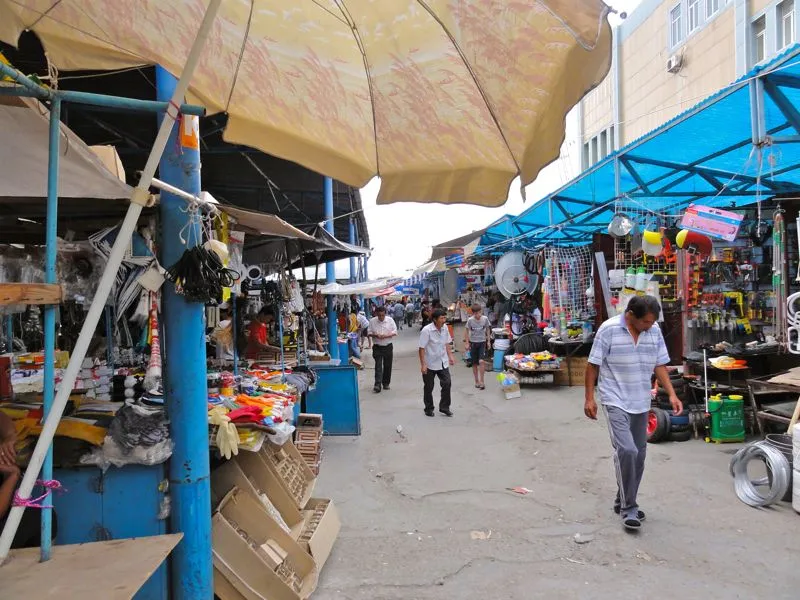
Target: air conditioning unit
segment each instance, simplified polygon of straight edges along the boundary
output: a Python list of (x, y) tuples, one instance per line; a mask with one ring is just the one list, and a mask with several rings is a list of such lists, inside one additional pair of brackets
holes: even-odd
[(667, 71), (671, 73), (675, 73), (679, 72), (682, 66), (683, 59), (682, 55), (673, 55), (668, 58), (667, 64)]

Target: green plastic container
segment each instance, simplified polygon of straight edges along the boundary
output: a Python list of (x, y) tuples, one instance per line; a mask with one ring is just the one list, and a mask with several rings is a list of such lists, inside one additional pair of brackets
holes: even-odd
[(725, 396), (717, 395), (709, 398), (708, 409), (711, 419), (711, 428), (710, 437), (712, 441), (717, 443), (740, 442), (745, 441), (744, 410), (744, 401), (742, 396), (737, 395)]

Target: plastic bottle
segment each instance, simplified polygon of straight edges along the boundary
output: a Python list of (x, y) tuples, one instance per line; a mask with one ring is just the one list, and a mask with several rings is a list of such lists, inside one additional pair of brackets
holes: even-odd
[(636, 271), (633, 267), (629, 267), (625, 273), (625, 287), (631, 289), (635, 289), (636, 283)]
[(587, 342), (591, 339), (592, 331), (592, 324), (588, 321), (583, 322), (582, 335), (583, 342)]
[(644, 267), (639, 267), (636, 272), (635, 281), (635, 289), (642, 292), (646, 291), (649, 278)]

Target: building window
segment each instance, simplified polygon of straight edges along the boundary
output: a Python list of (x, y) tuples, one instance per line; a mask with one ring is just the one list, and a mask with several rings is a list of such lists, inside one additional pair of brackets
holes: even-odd
[(701, 0), (688, 0), (687, 4), (688, 22), (688, 32), (691, 33), (700, 27), (701, 23)]
[(598, 140), (596, 136), (591, 139), (590, 154), (590, 160), (592, 165), (596, 164), (599, 160), (598, 147)]
[(679, 4), (671, 9), (669, 21), (670, 21), (670, 46), (673, 47), (677, 46), (683, 39), (682, 14), (682, 6)]
[(614, 136), (615, 134), (614, 130), (614, 126), (611, 126), (608, 131), (609, 131), (608, 136), (608, 154), (612, 153), (616, 150), (615, 145), (615, 140)]
[(583, 146), (582, 163), (583, 161), (582, 168), (586, 169), (591, 166), (590, 159), (589, 144), (587, 141)]
[(600, 133), (599, 140), (599, 159), (601, 160), (607, 157), (608, 151), (608, 138), (607, 131), (605, 130)]
[(706, 19), (710, 18), (713, 15), (720, 9), (720, 0), (706, 0)]
[(776, 47), (780, 50), (793, 43), (795, 39), (794, 14), (794, 0), (785, 0), (777, 5), (777, 42)]
[(755, 63), (757, 64), (763, 61), (766, 57), (766, 20), (765, 16), (761, 16), (752, 23), (752, 32), (754, 41), (753, 50), (754, 55), (753, 58)]

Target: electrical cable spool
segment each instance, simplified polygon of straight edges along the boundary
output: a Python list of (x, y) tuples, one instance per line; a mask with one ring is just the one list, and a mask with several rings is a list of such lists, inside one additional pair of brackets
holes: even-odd
[(495, 269), (495, 282), (500, 292), (507, 298), (511, 298), (533, 292), (539, 284), (539, 276), (530, 273), (526, 267), (526, 258), (524, 253), (519, 251), (512, 251), (503, 255), (497, 262)]
[[(754, 507), (762, 507), (776, 503), (785, 496), (790, 484), (791, 466), (787, 459), (781, 451), (766, 442), (761, 441), (752, 444), (742, 449), (733, 457), (730, 467), (734, 480), (734, 487), (737, 497), (744, 503)], [(767, 478), (752, 480), (748, 472), (748, 463), (752, 460), (764, 461), (771, 476)], [(769, 486), (764, 494), (756, 487)]]

